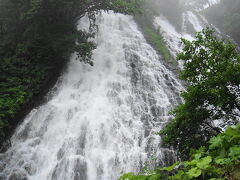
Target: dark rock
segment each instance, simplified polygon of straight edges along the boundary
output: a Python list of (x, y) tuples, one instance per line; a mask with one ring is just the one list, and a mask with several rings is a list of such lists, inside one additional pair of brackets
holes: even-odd
[(74, 176), (73, 180), (87, 180), (87, 172), (86, 174), (87, 170), (87, 165), (86, 161), (79, 159), (77, 159), (75, 163), (74, 170)]
[(17, 171), (13, 172), (9, 177), (8, 180), (28, 180), (27, 176), (25, 176), (27, 175), (19, 171)]

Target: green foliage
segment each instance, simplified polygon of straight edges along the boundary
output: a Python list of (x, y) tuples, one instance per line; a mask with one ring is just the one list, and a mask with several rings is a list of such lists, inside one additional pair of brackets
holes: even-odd
[[(0, 123), (0, 140), (3, 141), (4, 135), (8, 132), (10, 126), (13, 122), (15, 115), (20, 111), (22, 106), (31, 99), (33, 95), (38, 94), (40, 89), (40, 86), (46, 77), (48, 71), (47, 66), (40, 62), (30, 62), (22, 58), (14, 57), (10, 57), (12, 58), (7, 58), (1, 59), (0, 64)], [(17, 54), (25, 53), (24, 47), (20, 46)]]
[(158, 180), (162, 177), (161, 176), (160, 174), (156, 174), (140, 175), (134, 175), (134, 173), (129, 173), (125, 174), (118, 179), (121, 180)]
[[(166, 61), (173, 64), (173, 65), (177, 65), (176, 61), (174, 61), (167, 47), (166, 48), (166, 44), (162, 36), (153, 29), (153, 27), (149, 26), (148, 27), (147, 25), (143, 27), (143, 30), (146, 35), (148, 38), (158, 50)], [(142, 21), (145, 22), (147, 21)]]
[(111, 6), (108, 8), (116, 12), (127, 14), (135, 14), (140, 12), (140, 7), (139, 9), (141, 2), (144, 0), (134, 0), (128, 1), (130, 0), (112, 0), (112, 3), (107, 3)]
[(42, 0), (31, 0), (31, 7), (24, 15), (25, 18), (29, 19), (33, 18), (33, 16), (37, 15), (38, 12), (39, 14), (40, 9), (42, 6)]
[(155, 49), (162, 55), (164, 60), (169, 63), (170, 63), (175, 66), (177, 65), (177, 63), (172, 57), (166, 45), (165, 41), (161, 35), (160, 32), (157, 32), (154, 27), (152, 21), (154, 17), (153, 13), (152, 15), (151, 7), (149, 7), (149, 3), (143, 1), (141, 5), (141, 13), (134, 17), (137, 23), (143, 32), (148, 41), (152, 44)]
[(151, 179), (156, 177), (156, 180), (162, 179), (177, 180), (195, 180), (199, 179), (220, 180), (236, 180), (240, 179), (240, 127), (240, 123), (237, 125), (228, 127), (226, 131), (210, 139), (208, 148), (202, 147), (196, 150), (192, 150), (191, 156), (190, 160), (182, 162), (178, 162), (172, 165), (172, 166), (160, 168), (150, 174), (145, 174), (135, 175), (131, 173), (126, 174), (120, 177), (120, 180)]
[(172, 113), (175, 117), (160, 133), (163, 137), (164, 145), (173, 147), (178, 149), (183, 158), (187, 155), (191, 148), (196, 148), (204, 145), (208, 139), (221, 131), (217, 128), (212, 126), (212, 120), (221, 119), (226, 122), (230, 120), (233, 124), (237, 116), (237, 110), (240, 110), (239, 98), (240, 92), (240, 56), (234, 44), (228, 41), (220, 40), (215, 36), (213, 31), (207, 28), (196, 34), (196, 40), (191, 42), (187, 40), (183, 39), (184, 49), (183, 47), (183, 52), (178, 55), (177, 59), (184, 60), (184, 68), (180, 75), (182, 79), (187, 81), (189, 84), (186, 91), (181, 94), (185, 102), (177, 107)]
[(77, 42), (75, 46), (74, 45), (74, 50), (77, 54), (77, 59), (78, 59), (82, 62), (89, 64), (92, 66), (93, 66), (92, 55), (92, 51), (95, 49), (96, 45), (95, 46), (94, 42), (88, 40), (88, 39), (91, 35), (87, 33), (79, 31), (77, 34), (76, 38)]
[[(200, 32), (196, 34), (197, 40), (192, 42), (186, 41), (188, 40), (183, 40), (184, 45), (183, 52), (178, 55), (178, 59), (185, 61), (184, 65), (184, 69), (181, 73), (181, 78), (189, 82), (192, 88), (196, 87), (202, 91), (201, 95), (207, 96), (201, 98), (201, 106), (204, 102), (208, 105), (213, 105), (218, 112), (215, 118), (223, 117), (225, 113), (232, 118), (234, 118), (234, 112), (235, 108), (239, 109), (240, 105), (237, 98), (240, 92), (239, 83), (240, 85), (240, 79), (238, 78), (240, 75), (240, 56), (236, 49), (236, 45), (230, 42), (217, 39), (218, 38), (213, 35), (213, 31), (207, 28)], [(234, 88), (234, 92), (230, 90)], [(195, 95), (192, 93), (191, 97)], [(200, 94), (200, 91), (196, 92)]]

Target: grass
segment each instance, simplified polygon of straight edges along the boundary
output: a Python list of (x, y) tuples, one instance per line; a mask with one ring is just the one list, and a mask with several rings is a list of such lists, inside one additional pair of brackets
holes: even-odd
[(172, 56), (169, 50), (166, 45), (166, 43), (164, 39), (160, 33), (156, 31), (156, 30), (151, 22), (152, 22), (153, 16), (152, 18), (148, 16), (144, 11), (143, 14), (136, 16), (135, 15), (135, 20), (144, 34), (147, 40), (153, 47), (156, 50), (160, 53), (165, 61), (170, 64), (176, 67), (178, 63), (177, 62)]

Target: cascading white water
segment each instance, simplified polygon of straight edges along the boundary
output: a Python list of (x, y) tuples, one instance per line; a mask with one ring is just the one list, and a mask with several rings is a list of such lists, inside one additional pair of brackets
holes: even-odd
[(99, 26), (99, 31), (95, 40), (98, 46), (93, 55), (95, 64), (93, 68), (76, 61), (74, 54), (70, 61), (67, 70), (61, 77), (55, 87), (54, 95), (43, 105), (31, 111), (16, 131), (11, 140), (13, 146), (5, 153), (0, 155), (0, 180), (116, 180), (122, 172), (140, 171), (146, 161), (150, 159), (160, 164), (171, 160), (170, 158), (174, 153), (170, 150), (159, 147), (161, 140), (155, 133), (171, 118), (168, 113), (173, 107), (181, 101), (179, 94), (183, 88), (174, 76), (161, 62), (161, 58), (146, 41), (138, 29), (132, 17), (113, 13), (107, 14), (103, 13), (98, 20)]
[(181, 38), (184, 38), (190, 40), (194, 40), (194, 38), (192, 35), (185, 32), (177, 32), (176, 28), (167, 20), (167, 18), (161, 15), (162, 16), (155, 17), (154, 21), (154, 25), (156, 29), (160, 31), (161, 34), (164, 38), (165, 42), (171, 53), (175, 58), (176, 56), (181, 50), (182, 49)]
[[(196, 0), (180, 0), (182, 8), (181, 6), (181, 11), (182, 15), (179, 17), (179, 21), (183, 23), (182, 24), (181, 30), (177, 30), (177, 29), (175, 24), (169, 21), (170, 18), (162, 15), (160, 11), (159, 13), (160, 15), (155, 17), (153, 21), (153, 24), (156, 29), (160, 32), (164, 39), (173, 57), (177, 57), (175, 56), (182, 51), (181, 37), (187, 39), (191, 41), (195, 39), (194, 36), (196, 35), (193, 33), (200, 31), (204, 28), (208, 26), (212, 27), (219, 33), (221, 32), (213, 25), (208, 23), (204, 16), (201, 13), (202, 10), (216, 4), (220, 3), (220, 0), (200, 0), (202, 1)], [(180, 65), (181, 67), (181, 62)]]

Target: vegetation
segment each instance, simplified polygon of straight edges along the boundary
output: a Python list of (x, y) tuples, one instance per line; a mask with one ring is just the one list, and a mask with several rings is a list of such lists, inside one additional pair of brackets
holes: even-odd
[(184, 67), (181, 72), (180, 77), (188, 82), (187, 91), (182, 93), (185, 102), (177, 107), (172, 113), (176, 117), (159, 133), (163, 138), (163, 145), (170, 147), (174, 147), (178, 152), (184, 162), (177, 162), (170, 167), (157, 168), (154, 171), (150, 170), (144, 171), (136, 175), (132, 173), (124, 174), (119, 180), (157, 180), (161, 179), (180, 180), (202, 179), (219, 180), (236, 180), (240, 179), (240, 123), (235, 126), (229, 126), (225, 132), (219, 133), (222, 131), (213, 124), (214, 119), (220, 121), (226, 126), (230, 124), (236, 124), (239, 117), (240, 103), (239, 99), (240, 91), (240, 55), (237, 50), (235, 45), (231, 42), (218, 39), (214, 34), (213, 30), (206, 28), (196, 34), (196, 40), (191, 42), (187, 40), (182, 39), (184, 45), (183, 52), (177, 55), (177, 59), (184, 60)]
[(232, 126), (228, 127), (226, 131), (210, 139), (207, 147), (202, 147), (192, 152), (190, 160), (182, 162), (177, 162), (171, 166), (167, 167), (159, 168), (154, 171), (149, 170), (141, 173), (137, 175), (130, 173), (123, 175), (120, 180), (158, 180), (162, 179), (177, 180), (196, 180), (201, 179), (216, 180), (236, 180), (240, 179), (240, 124), (236, 126)]
[(189, 84), (186, 91), (181, 94), (185, 102), (176, 108), (173, 112), (175, 117), (160, 133), (163, 137), (164, 145), (172, 146), (178, 150), (183, 157), (188, 154), (191, 148), (197, 148), (202, 145), (203, 145), (214, 135), (218, 134), (221, 130), (213, 125), (213, 121), (219, 119), (225, 123), (234, 123), (239, 116), (240, 104), (239, 100), (240, 90), (240, 56), (234, 44), (228, 41), (220, 40), (215, 36), (213, 31), (207, 28), (196, 34), (196, 40), (192, 42), (184, 39), (183, 40), (184, 45), (183, 52), (178, 55), (178, 59), (184, 60), (184, 70), (181, 72), (180, 77), (188, 82)]
[(154, 14), (155, 16), (156, 12), (152, 11), (149, 6), (149, 2), (143, 1), (141, 5), (141, 14), (138, 14), (140, 15), (134, 17), (137, 23), (141, 29), (147, 39), (160, 54), (162, 55), (164, 60), (169, 63), (175, 66), (177, 65), (177, 63), (172, 57), (169, 50), (168, 49), (165, 41), (161, 35), (160, 32), (157, 32), (154, 27), (153, 24)]
[[(94, 35), (96, 15), (100, 10), (113, 10), (124, 13), (134, 13), (138, 8), (138, 0), (84, 0), (1, 0), (0, 3), (0, 145), (12, 131), (21, 118), (20, 115), (24, 109), (31, 109), (31, 105), (39, 94), (47, 87), (54, 78), (56, 79), (62, 68), (69, 58), (70, 54), (75, 51), (77, 53), (79, 60), (92, 65), (91, 52), (95, 47), (94, 43), (88, 40)], [(90, 29), (90, 33), (77, 31), (76, 25), (76, 21), (87, 14), (91, 23)]]

